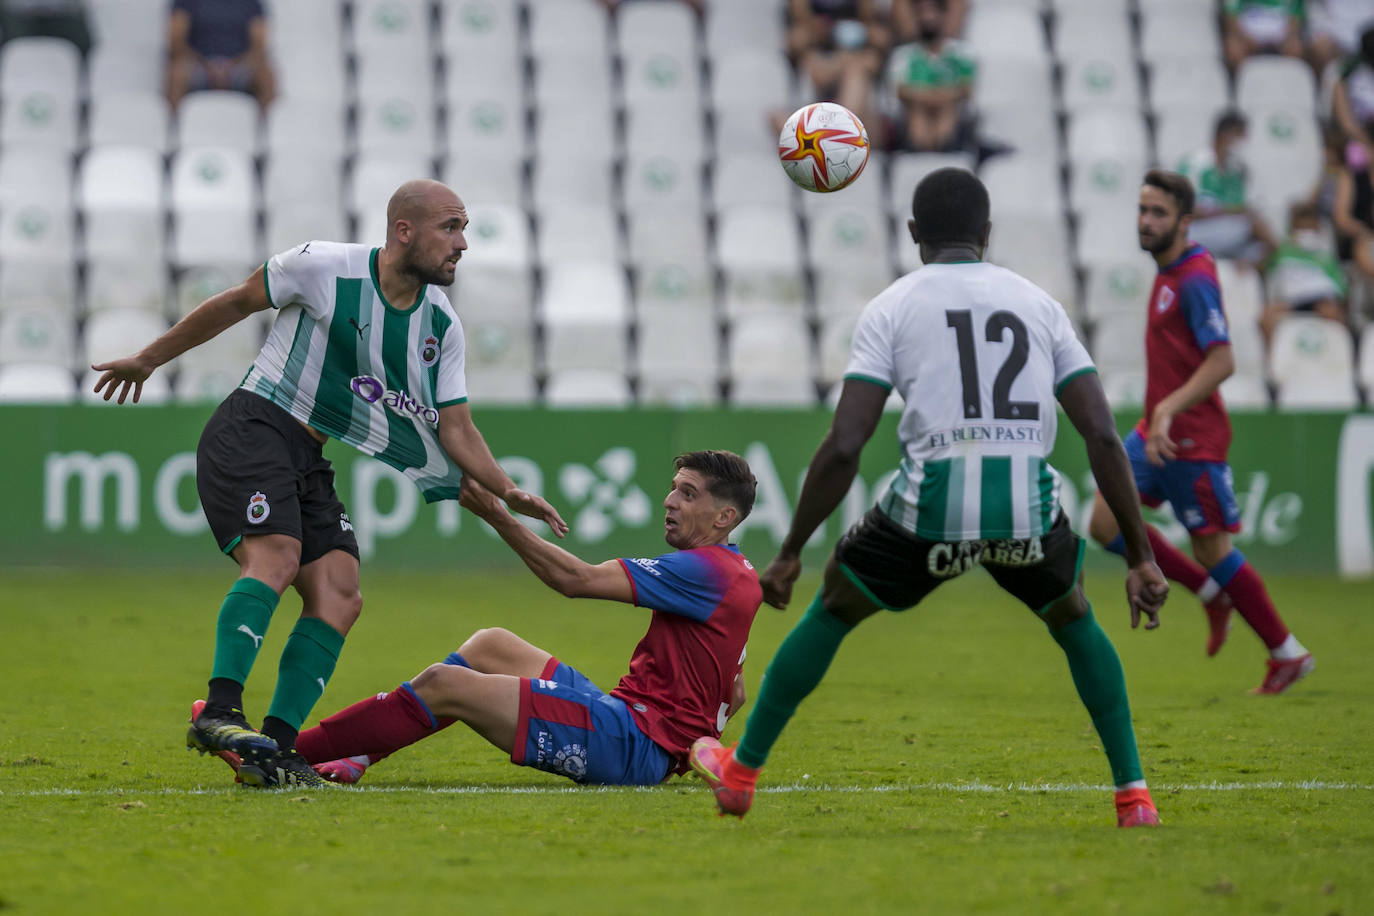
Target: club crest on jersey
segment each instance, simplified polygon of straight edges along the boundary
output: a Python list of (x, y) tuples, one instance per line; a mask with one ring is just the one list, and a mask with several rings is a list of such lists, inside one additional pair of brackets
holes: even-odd
[(387, 389), (381, 380), (373, 376), (365, 375), (356, 377), (351, 380), (350, 387), (354, 394), (370, 404), (381, 402), (384, 406), (400, 416), (419, 420), (437, 429), (439, 418), (438, 411), (432, 407), (422, 404), (405, 392)]
[(431, 367), (437, 362), (439, 355), (439, 341), (435, 336), (431, 335), (425, 338), (422, 342), (420, 352), (420, 362), (426, 367)]
[(266, 521), (270, 514), (270, 506), (265, 495), (258, 490), (250, 498), (246, 511), (247, 520), (250, 524), (258, 525)]
[(1174, 293), (1171, 287), (1166, 286), (1162, 286), (1158, 295), (1156, 302), (1156, 308), (1159, 313), (1163, 313), (1170, 307), (1174, 300)]

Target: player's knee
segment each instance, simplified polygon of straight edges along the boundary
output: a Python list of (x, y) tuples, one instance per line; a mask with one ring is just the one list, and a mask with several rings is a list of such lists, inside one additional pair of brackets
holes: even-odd
[(471, 667), (479, 671), (489, 670), (493, 661), (499, 656), (502, 644), (512, 635), (509, 631), (499, 627), (490, 627), (477, 630), (459, 647), (458, 651)]
[(1050, 605), (1041, 616), (1048, 627), (1052, 630), (1057, 630), (1085, 616), (1089, 610), (1088, 603), (1080, 585)]
[(467, 678), (474, 676), (474, 672), (462, 667), (437, 663), (431, 665), (410, 680), (411, 688), (435, 716), (454, 716), (459, 714), (459, 706), (463, 691), (463, 686)]
[(1104, 546), (1114, 540), (1118, 533), (1118, 528), (1109, 511), (1100, 511), (1095, 507), (1089, 521), (1088, 529), (1090, 537), (1097, 543)]

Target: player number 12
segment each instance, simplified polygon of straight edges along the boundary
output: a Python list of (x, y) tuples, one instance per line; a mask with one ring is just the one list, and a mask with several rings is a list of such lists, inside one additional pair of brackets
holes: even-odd
[[(1001, 342), (1006, 330), (1013, 332), (1011, 348), (993, 383), (993, 418), (1001, 420), (1039, 420), (1039, 404), (1031, 401), (1011, 401), (1009, 397), (1012, 384), (1027, 362), (1028, 350), (1028, 334), (1025, 324), (1012, 312), (1000, 309), (989, 316), (985, 330), (985, 339), (990, 342)], [(979, 419), (983, 416), (971, 310), (947, 310), (947, 326), (955, 330), (960, 362), (964, 415), (965, 419)]]

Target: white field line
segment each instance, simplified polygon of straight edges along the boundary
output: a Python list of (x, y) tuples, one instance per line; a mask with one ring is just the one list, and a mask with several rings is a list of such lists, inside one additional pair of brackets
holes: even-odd
[[(892, 784), (872, 786), (834, 785), (804, 782), (758, 787), (759, 794), (827, 793), (865, 794), (942, 793), (960, 794), (1061, 793), (1107, 792), (1112, 786), (1080, 783), (1060, 784), (1015, 783), (996, 785), (979, 782)], [(656, 791), (659, 787), (623, 786), (476, 786), (362, 786), (333, 788), (361, 794), (408, 795), (549, 796), (587, 793), (600, 794), (624, 794)], [(1234, 792), (1273, 790), (1325, 791), (1374, 791), (1374, 784), (1301, 780), (1295, 781), (1220, 782), (1151, 786), (1157, 792)], [(162, 788), (158, 789), (114, 788), (92, 790), (56, 787), (21, 791), (0, 791), (0, 797), (24, 798), (49, 797), (192, 796), (222, 794), (240, 787)]]

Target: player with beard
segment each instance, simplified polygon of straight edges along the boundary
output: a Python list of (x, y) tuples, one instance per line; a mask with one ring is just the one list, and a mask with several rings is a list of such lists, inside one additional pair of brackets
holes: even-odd
[[(1204, 247), (1187, 239), (1195, 195), (1191, 183), (1181, 174), (1155, 169), (1145, 174), (1138, 207), (1139, 245), (1153, 256), (1159, 268), (1149, 301), (1146, 336), (1147, 380), (1144, 415), (1124, 442), (1143, 503), (1156, 506), (1167, 500), (1190, 537), (1195, 562), (1168, 541), (1156, 528), (1147, 525), (1147, 534), (1157, 562), (1164, 574), (1195, 592), (1207, 608), (1210, 626), (1206, 654), (1214, 656), (1226, 639), (1232, 605), (1260, 637), (1270, 652), (1265, 679), (1252, 693), (1279, 694), (1314, 669), (1313, 658), (1284, 625), (1258, 574), (1232, 542), (1231, 535), (1240, 530), (1240, 515), (1227, 458), (1232, 429), (1218, 387), (1235, 369), (1213, 256)], [(1121, 554), (1125, 544), (1102, 493), (1097, 494), (1089, 534), (1110, 551)]]
[[(293, 749), (298, 731), (326, 687), (344, 640), (361, 611), (358, 545), (321, 448), (332, 435), (398, 470), (419, 487), (428, 502), (458, 497), (460, 481), (467, 474), (519, 513), (544, 520), (562, 537), (568, 526), (544, 499), (519, 489), (498, 465), (471, 417), (465, 382), (463, 328), (444, 293), (466, 248), (467, 208), (451, 189), (433, 180), (414, 180), (399, 187), (388, 204), (386, 241), (381, 247), (313, 240), (272, 257), (242, 283), (208, 299), (161, 336), (132, 356), (97, 365), (96, 393), (139, 401), (143, 382), (159, 367), (258, 312), (277, 309), (273, 327), (246, 377), (210, 417), (197, 448), (197, 484), (200, 500), (219, 548), (239, 565), (239, 576), (220, 606), (208, 699), (188, 730), (187, 744), (204, 752), (230, 752), (241, 758), (240, 779), (257, 786), (316, 786), (326, 784)], [(243, 688), (277, 603), (288, 585), (297, 589), (304, 606), (281, 654), (276, 687), (261, 733), (251, 728), (242, 709)]]

